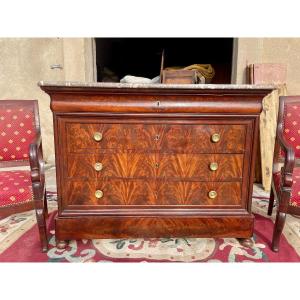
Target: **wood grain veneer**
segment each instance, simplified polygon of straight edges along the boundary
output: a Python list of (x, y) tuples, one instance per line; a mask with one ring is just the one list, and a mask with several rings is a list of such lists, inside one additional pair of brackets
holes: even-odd
[[(271, 91), (271, 87), (216, 87), (202, 86), (198, 89), (193, 86), (140, 86), (92, 84), (50, 84), (42, 83), (40, 87), (50, 95), (54, 121), (55, 145), (59, 212), (56, 221), (56, 240), (91, 238), (164, 237), (162, 236), (211, 237), (229, 237), (250, 238), (253, 233), (253, 216), (251, 212), (251, 200), (259, 116), (262, 108), (262, 98)], [(98, 141), (94, 139), (95, 132), (102, 134)], [(95, 163), (101, 163), (100, 171), (95, 169)], [(211, 163), (218, 164), (214, 171)], [(218, 134), (216, 142), (211, 136)]]

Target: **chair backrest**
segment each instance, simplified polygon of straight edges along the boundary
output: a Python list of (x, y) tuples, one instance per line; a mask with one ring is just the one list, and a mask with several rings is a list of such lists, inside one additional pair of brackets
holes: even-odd
[[(281, 131), (284, 138), (287, 143), (294, 149), (296, 158), (300, 158), (300, 96), (281, 96), (279, 101), (278, 124), (277, 131)], [(275, 145), (275, 151), (274, 156), (280, 157), (284, 156), (283, 150), (279, 151), (278, 145)]]
[(0, 160), (1, 166), (12, 165), (8, 162), (28, 162), (29, 158), (29, 145), (33, 142), (40, 130), (37, 100), (0, 100)]

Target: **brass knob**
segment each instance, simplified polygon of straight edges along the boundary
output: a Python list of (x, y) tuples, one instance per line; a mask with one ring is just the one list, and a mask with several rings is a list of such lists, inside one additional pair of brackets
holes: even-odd
[(216, 171), (218, 168), (218, 164), (219, 163), (214, 162), (210, 163), (209, 167), (211, 171)]
[(103, 192), (100, 190), (96, 190), (95, 194), (96, 198), (100, 199), (101, 198), (103, 197)]
[(104, 168), (103, 167), (102, 163), (97, 162), (96, 164), (95, 162), (94, 168), (96, 171), (100, 171)]
[(211, 136), (211, 141), (215, 143), (216, 143), (220, 141), (220, 134), (216, 133)]
[(208, 195), (210, 199), (213, 199), (217, 197), (217, 192), (212, 190), (213, 191), (209, 191)]
[(102, 134), (99, 132), (95, 132), (93, 137), (96, 142), (97, 140), (97, 142), (102, 140)]

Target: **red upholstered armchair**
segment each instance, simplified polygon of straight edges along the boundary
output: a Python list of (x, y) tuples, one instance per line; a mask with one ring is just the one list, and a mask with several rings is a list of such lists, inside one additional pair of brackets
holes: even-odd
[[(0, 100), (0, 219), (9, 215), (35, 208), (42, 250), (46, 251), (48, 246), (46, 226), (47, 207), (43, 158), (42, 151), (42, 145), (39, 120), (38, 103), (36, 100)], [(26, 170), (25, 166), (30, 166), (30, 170)]]
[(280, 98), (277, 129), (274, 153), (272, 189), (271, 192), (268, 213), (270, 216), (272, 213), (275, 195), (277, 201), (278, 207), (272, 241), (272, 248), (276, 253), (279, 249), (279, 244), (280, 238), (285, 222), (286, 214), (300, 215), (300, 146), (300, 96), (282, 96)]

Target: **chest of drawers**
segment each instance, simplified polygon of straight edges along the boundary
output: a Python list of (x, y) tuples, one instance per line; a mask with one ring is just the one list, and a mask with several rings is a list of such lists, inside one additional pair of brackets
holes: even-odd
[(53, 112), (58, 196), (58, 215), (56, 219), (56, 240), (101, 238), (158, 237), (226, 237), (249, 238), (253, 233), (253, 216), (251, 212), (251, 200), (259, 117), (262, 107), (262, 100), (273, 88), (265, 86), (171, 85), (139, 85), (96, 83), (60, 83), (40, 82), (41, 88), (51, 96), (51, 108)]

